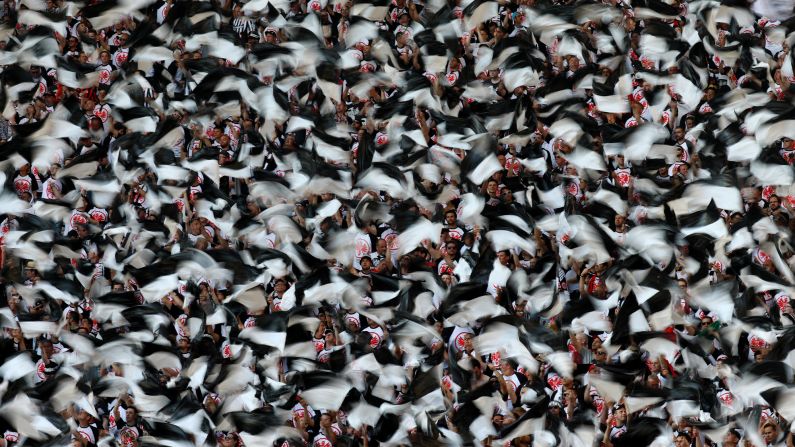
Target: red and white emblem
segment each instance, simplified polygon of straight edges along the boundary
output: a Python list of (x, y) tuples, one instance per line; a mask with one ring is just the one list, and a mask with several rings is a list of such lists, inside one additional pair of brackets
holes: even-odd
[(108, 70), (103, 69), (99, 71), (99, 79), (100, 83), (105, 84), (109, 84), (110, 82), (110, 78), (111, 72)]

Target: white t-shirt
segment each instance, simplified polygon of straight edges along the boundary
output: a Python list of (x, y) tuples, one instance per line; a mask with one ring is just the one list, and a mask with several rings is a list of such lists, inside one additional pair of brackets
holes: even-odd
[(164, 3), (157, 11), (157, 23), (162, 25), (165, 21), (167, 16), (170, 9), (170, 5), (168, 3)]
[(102, 64), (97, 67), (96, 71), (99, 73), (99, 83), (105, 85), (110, 85), (112, 81), (111, 80), (111, 74), (114, 68), (110, 64), (104, 65), (106, 64)]
[(112, 56), (112, 61), (115, 67), (120, 69), (126, 62), (128, 58), (129, 54), (129, 48), (119, 48)]
[(45, 374), (45, 370), (46, 366), (43, 359), (39, 359), (36, 364), (36, 369), (34, 377), (34, 383), (37, 384), (42, 382), (46, 380), (47, 378)]
[(465, 338), (464, 338), (466, 334), (475, 334), (471, 329), (456, 326), (453, 331), (450, 338), (449, 343), (452, 343), (457, 351), (462, 351), (464, 348)]
[(88, 223), (88, 215), (85, 213), (77, 210), (73, 210), (69, 218), (65, 224), (64, 235), (66, 235), (79, 224), (84, 224)]
[(96, 430), (97, 430), (96, 426), (93, 424), (86, 427), (81, 427), (79, 426), (76, 428), (77, 434), (87, 440), (89, 444), (93, 444), (96, 445), (97, 441)]
[(379, 346), (383, 341), (385, 333), (381, 327), (372, 328), (368, 326), (364, 328), (361, 332), (366, 332), (371, 335), (370, 346), (374, 348)]
[(313, 447), (332, 447), (333, 445), (330, 440), (324, 434), (320, 433), (314, 438), (313, 443)]
[[(304, 417), (305, 410), (300, 404), (296, 404), (292, 409), (292, 413), (293, 419), (300, 419)], [(315, 412), (311, 406), (307, 405), (306, 410), (309, 414), (310, 419), (315, 417)]]
[(62, 185), (61, 181), (53, 178), (49, 178), (43, 183), (42, 188), (42, 198), (50, 200), (53, 200), (58, 198), (62, 190)]

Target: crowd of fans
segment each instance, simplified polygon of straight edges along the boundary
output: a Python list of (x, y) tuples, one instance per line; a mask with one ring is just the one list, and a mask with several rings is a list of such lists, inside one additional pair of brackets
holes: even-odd
[[(794, 253), (788, 241), (795, 227), (791, 166), (795, 161), (794, 134), (787, 128), (768, 140), (754, 133), (774, 115), (791, 113), (793, 72), (785, 18), (749, 17), (748, 5), (724, 7), (674, 0), (664, 2), (454, 1), (393, 0), (385, 5), (337, 1), (158, 1), (135, 12), (113, 15), (111, 2), (7, 1), (3, 2), (3, 80), (8, 100), (0, 125), (6, 191), (0, 200), (4, 359), (3, 445), (31, 445), (58, 438), (80, 447), (158, 443), (165, 438), (202, 444), (301, 446), (407, 445), (434, 442), (491, 445), (636, 445), (645, 427), (675, 446), (793, 446), (792, 427), (767, 385), (753, 394), (753, 376), (788, 383)], [(736, 191), (739, 201), (716, 200), (694, 208), (681, 202), (684, 193), (705, 184)], [(54, 430), (23, 424), (6, 410), (22, 395), (30, 396)], [(335, 375), (346, 381), (338, 406), (322, 408), (312, 386)], [(662, 227), (668, 244), (663, 258), (642, 252)], [(186, 407), (206, 421), (197, 432), (175, 422)], [(779, 178), (748, 173), (758, 159), (778, 167)], [(242, 422), (241, 412), (260, 418), (270, 438)], [(237, 366), (250, 371), (231, 387), (224, 380)], [(634, 137), (648, 142), (646, 152), (628, 154)], [(83, 396), (64, 403), (63, 389), (72, 386)], [(257, 333), (285, 333), (282, 343), (257, 337)], [(365, 403), (377, 414), (362, 417)], [(64, 121), (81, 131), (62, 131)], [(256, 397), (238, 404), (250, 389)], [(374, 171), (377, 181), (360, 182)], [(496, 332), (503, 342), (486, 342)]]

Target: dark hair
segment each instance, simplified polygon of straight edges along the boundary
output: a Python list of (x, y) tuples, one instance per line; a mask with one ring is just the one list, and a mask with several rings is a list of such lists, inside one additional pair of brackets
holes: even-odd
[(509, 365), (513, 370), (517, 369), (518, 365), (518, 364), (514, 359), (508, 358), (509, 359), (504, 359), (505, 363)]

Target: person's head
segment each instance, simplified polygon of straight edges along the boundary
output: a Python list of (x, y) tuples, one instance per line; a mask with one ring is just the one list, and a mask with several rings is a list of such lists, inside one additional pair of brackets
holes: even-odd
[(767, 421), (762, 427), (761, 434), (763, 439), (767, 444), (771, 444), (775, 443), (778, 437), (778, 427), (773, 421)]
[(690, 436), (686, 433), (682, 432), (677, 435), (675, 439), (675, 447), (690, 447), (691, 443), (691, 441)]
[(572, 388), (567, 388), (564, 392), (564, 401), (565, 405), (576, 405), (578, 400), (577, 396), (577, 392)]
[(122, 47), (126, 45), (129, 38), (129, 35), (126, 33), (120, 33), (118, 37), (119, 45), (121, 47)]
[(498, 26), (494, 31), (494, 36), (498, 41), (502, 39), (507, 35), (507, 31), (504, 27)]
[(179, 337), (178, 342), (178, 347), (180, 350), (184, 352), (190, 349), (190, 339), (187, 337)]
[(218, 434), (218, 442), (220, 446), (225, 447), (230, 447), (238, 445), (238, 437), (237, 433), (231, 432), (222, 432)]
[(128, 425), (135, 425), (137, 421), (137, 411), (135, 407), (133, 406), (128, 406), (126, 410), (125, 417), (125, 419)]
[(30, 279), (34, 278), (38, 276), (38, 271), (37, 271), (35, 262), (31, 261), (30, 261), (26, 263), (25, 268), (25, 274), (28, 279)]
[(248, 212), (252, 215), (256, 215), (260, 214), (262, 210), (261, 209), (256, 199), (252, 197), (248, 197), (246, 201), (246, 208)]
[(49, 174), (52, 176), (58, 175), (57, 174), (60, 169), (61, 167), (62, 166), (58, 163), (54, 163), (52, 164), (51, 164), (48, 170)]
[(706, 328), (707, 327), (713, 323), (713, 319), (709, 316), (705, 315), (702, 319), (701, 317), (701, 323), (700, 323), (702, 328)]
[(492, 419), (492, 423), (495, 428), (499, 429), (503, 426), (504, 422), (504, 415), (496, 411), (493, 415)]
[[(677, 280), (677, 284), (681, 291), (682, 290), (686, 295), (689, 291), (688, 290), (688, 283), (686, 279), (682, 278), (678, 278)], [(677, 264), (677, 268), (676, 266), (677, 271), (679, 271), (683, 269), (682, 265)]]
[(523, 299), (519, 299), (515, 304), (514, 307), (514, 314), (518, 317), (522, 318), (525, 316), (527, 304), (527, 300)]
[(208, 299), (210, 295), (210, 288), (208, 283), (204, 280), (203, 280), (198, 284), (199, 294), (199, 298), (202, 299)]
[(735, 447), (738, 445), (741, 438), (740, 433), (735, 429), (731, 429), (725, 434), (723, 441), (723, 446), (728, 447)]
[(324, 337), (325, 344), (327, 348), (333, 347), (335, 344), (336, 338), (334, 332), (330, 330), (326, 330)]
[(496, 180), (491, 179), (487, 181), (487, 186), (486, 190), (488, 194), (488, 195), (493, 197), (497, 195), (498, 189), (498, 184)]
[(742, 220), (744, 215), (740, 212), (735, 212), (733, 213), (732, 213), (729, 219), (729, 224), (733, 226), (739, 224)]
[(620, 404), (615, 407), (614, 408), (614, 415), (619, 424), (622, 424), (626, 422), (627, 416), (626, 408), (621, 404)]
[(362, 272), (369, 272), (371, 269), (373, 265), (372, 260), (369, 256), (365, 256), (361, 258), (360, 263)]
[(471, 359), (471, 361), (470, 365), (472, 373), (476, 378), (480, 378), (483, 374), (483, 366), (481, 362), (475, 359)]
[[(20, 303), (20, 295), (16, 288), (12, 286), (9, 286), (8, 291), (8, 303), (11, 308), (12, 312), (16, 313), (18, 304)], [(17, 330), (19, 329), (14, 329)]]
[(605, 347), (601, 345), (601, 341), (597, 338), (594, 343), (595, 345), (597, 340), (599, 340), (599, 346), (593, 349), (594, 355), (594, 361), (597, 363), (607, 363), (608, 355)]
[(707, 101), (711, 101), (715, 98), (716, 92), (716, 90), (714, 86), (710, 86), (706, 89), (705, 93), (704, 98)]
[(578, 70), (580, 66), (580, 62), (578, 57), (574, 56), (570, 56), (568, 59), (568, 63), (570, 71), (576, 71)]
[(212, 131), (212, 135), (213, 139), (218, 140), (224, 135), (222, 130), (221, 127), (215, 126)]
[(503, 187), (501, 190), (501, 197), (504, 203), (509, 203), (513, 202), (513, 192), (507, 187)]
[(769, 206), (771, 211), (775, 211), (779, 209), (781, 204), (780, 199), (776, 194), (772, 194), (769, 198)]
[(473, 247), (475, 241), (475, 237), (473, 233), (465, 233), (462, 239), (462, 244), (468, 247)]
[(580, 346), (584, 346), (587, 347), (588, 340), (588, 336), (583, 332), (576, 332), (573, 336), (574, 341), (580, 345)]
[(278, 278), (274, 283), (274, 290), (277, 294), (281, 294), (285, 292), (286, 291), (288, 287), (287, 282), (284, 278)]
[(462, 335), (463, 343), (463, 350), (471, 352), (474, 348), (474, 344), (473, 341), (474, 335), (471, 333), (465, 333)]
[(102, 51), (100, 54), (100, 60), (104, 66), (110, 63), (111, 57), (110, 53), (107, 51)]
[(99, 131), (103, 128), (101, 119), (99, 117), (93, 116), (89, 121), (89, 128), (90, 130), (95, 132)]
[(214, 393), (208, 393), (204, 399), (203, 404), (208, 413), (210, 414), (214, 413), (221, 401), (220, 396)]
[(627, 31), (630, 32), (634, 31), (636, 26), (636, 22), (634, 18), (635, 17), (626, 16), (624, 22), (624, 26)]
[(446, 286), (451, 287), (453, 284), (453, 277), (451, 273), (446, 272), (440, 275), (440, 277), (442, 282)]
[(78, 423), (81, 427), (85, 427), (89, 425), (94, 418), (89, 414), (87, 410), (83, 408), (77, 408), (75, 418)]
[(384, 256), (386, 253), (387, 246), (387, 242), (383, 239), (379, 238), (376, 243), (376, 251), (379, 255)]
[(448, 210), (445, 214), (445, 222), (450, 226), (456, 225), (457, 219), (457, 215), (455, 211), (453, 210)]
[(51, 340), (46, 338), (41, 338), (39, 341), (39, 345), (41, 349), (43, 355), (49, 358), (53, 355), (54, 351), (53, 344)]
[(503, 266), (507, 266), (509, 263), (511, 258), (510, 253), (508, 250), (502, 250), (497, 253), (497, 257), (499, 261)]
[(623, 226), (626, 221), (626, 216), (623, 216), (625, 215), (619, 213), (615, 215), (614, 219), (614, 223), (617, 228)]
[(445, 245), (445, 249), (447, 253), (454, 257), (457, 256), (459, 252), (459, 248), (458, 244), (455, 240), (451, 239)]
[(268, 43), (272, 44), (276, 44), (278, 40), (276, 30), (274, 29), (269, 29), (271, 28), (265, 30), (265, 42)]
[(41, 315), (46, 312), (46, 303), (43, 299), (39, 299), (34, 302), (33, 306), (29, 310), (30, 314), (39, 318), (43, 317), (45, 315)]
[(396, 35), (396, 40), (398, 44), (402, 46), (407, 44), (408, 38), (408, 33), (404, 32), (398, 32)]
[(512, 360), (508, 359), (503, 359), (500, 363), (500, 369), (503, 375), (506, 376), (510, 376), (514, 374), (515, 372), (515, 364)]
[(197, 218), (195, 218), (191, 220), (190, 225), (190, 233), (193, 235), (197, 235), (201, 234), (202, 229), (202, 225), (201, 221)]
[(687, 163), (682, 163), (678, 165), (677, 169), (677, 173), (682, 174), (680, 175), (686, 176), (688, 172), (689, 167)]

